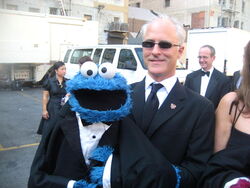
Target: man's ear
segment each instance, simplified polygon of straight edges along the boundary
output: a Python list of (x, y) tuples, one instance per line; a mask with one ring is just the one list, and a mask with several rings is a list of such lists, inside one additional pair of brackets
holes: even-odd
[(178, 50), (179, 54), (178, 57), (179, 59), (182, 55), (184, 51), (184, 46), (180, 46)]

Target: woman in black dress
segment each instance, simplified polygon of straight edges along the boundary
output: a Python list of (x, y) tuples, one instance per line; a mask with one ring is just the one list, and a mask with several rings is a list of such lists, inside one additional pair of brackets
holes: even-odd
[(43, 93), (42, 106), (42, 119), (39, 126), (37, 133), (39, 134), (43, 134), (48, 128), (49, 125), (55, 118), (62, 106), (62, 102), (67, 95), (66, 92), (65, 88), (66, 78), (64, 77), (66, 73), (66, 68), (64, 63), (60, 61), (58, 61), (53, 65), (54, 69), (49, 77), (48, 75), (48, 79), (46, 79), (43, 85), (44, 89)]
[(225, 95), (222, 99), (216, 111), (215, 142), (214, 151), (215, 153), (208, 162), (208, 166), (201, 180), (199, 187), (206, 188), (250, 188), (250, 40), (245, 48), (244, 56), (244, 60), (242, 72), (242, 81), (240, 87), (236, 90)]

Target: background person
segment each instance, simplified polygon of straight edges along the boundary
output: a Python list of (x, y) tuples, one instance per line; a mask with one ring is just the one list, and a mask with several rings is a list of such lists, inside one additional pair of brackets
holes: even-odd
[(81, 57), (78, 61), (80, 68), (82, 65), (82, 64), (88, 61), (92, 61), (92, 59), (88, 56), (85, 56)]
[[(178, 186), (191, 188), (196, 186), (196, 184), (206, 166), (206, 162), (212, 153), (213, 147), (213, 138), (214, 110), (213, 105), (210, 101), (180, 84), (175, 74), (177, 61), (181, 56), (184, 50), (183, 43), (185, 39), (185, 32), (181, 24), (172, 18), (166, 16), (157, 18), (143, 26), (143, 41), (142, 45), (143, 49), (143, 57), (148, 69), (148, 73), (142, 81), (132, 84), (132, 90), (133, 108), (130, 117), (141, 129), (151, 142), (165, 157), (169, 162), (173, 164), (180, 173)], [(151, 117), (154, 111), (155, 115)]]
[(66, 92), (65, 87), (66, 78), (64, 77), (66, 73), (66, 68), (64, 63), (60, 61), (57, 61), (53, 66), (54, 70), (50, 75), (44, 82), (43, 87), (44, 88), (42, 102), (42, 119), (39, 126), (37, 133), (42, 135), (44, 131), (50, 122), (54, 119), (61, 108), (62, 104), (64, 104), (64, 97), (66, 96)]
[(240, 71), (240, 70), (236, 71), (235, 71), (233, 75), (232, 82), (232, 91), (236, 90), (237, 88), (238, 90), (242, 81), (242, 77)]
[(213, 102), (215, 109), (216, 109), (218, 105), (221, 98), (232, 89), (230, 87), (230, 82), (229, 78), (219, 71), (213, 67), (213, 63), (215, 59), (215, 48), (209, 45), (205, 45), (200, 48), (198, 57), (200, 66), (202, 68), (198, 70), (191, 73), (187, 75), (185, 82), (185, 86), (198, 93), (201, 95), (206, 97)]
[(237, 178), (243, 178), (245, 183), (240, 186), (240, 181), (236, 187), (250, 187), (250, 125), (250, 57), (250, 40), (245, 48), (244, 56), (244, 60), (242, 72), (242, 81), (241, 85), (239, 89), (233, 92), (228, 93), (222, 98), (216, 111), (216, 118), (215, 141), (214, 152), (218, 152), (209, 160), (208, 167), (201, 181), (201, 187), (214, 187), (215, 184), (217, 188), (218, 187), (229, 187), (234, 184), (237, 184), (238, 180)]

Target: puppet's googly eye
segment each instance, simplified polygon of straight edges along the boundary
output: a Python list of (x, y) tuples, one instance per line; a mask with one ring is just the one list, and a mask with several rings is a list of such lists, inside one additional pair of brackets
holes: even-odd
[(105, 63), (102, 63), (99, 67), (99, 75), (103, 77), (104, 78), (110, 79), (113, 78), (116, 72), (116, 70), (114, 66), (112, 66), (114, 65), (108, 62)]
[(95, 63), (91, 61), (88, 61), (86, 62), (81, 65), (81, 67), (80, 71), (83, 76), (87, 78), (93, 77), (96, 76), (97, 72), (98, 72), (98, 68), (96, 64)]

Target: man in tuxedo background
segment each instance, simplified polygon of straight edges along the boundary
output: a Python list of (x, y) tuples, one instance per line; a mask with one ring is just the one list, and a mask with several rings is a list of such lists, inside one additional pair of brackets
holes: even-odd
[(148, 69), (148, 73), (142, 81), (132, 84), (132, 90), (133, 108), (130, 116), (141, 129), (151, 142), (166, 158), (170, 162), (180, 171), (179, 184), (180, 187), (186, 187), (190, 188), (195, 187), (197, 182), (205, 168), (208, 159), (212, 153), (213, 147), (214, 117), (214, 110), (213, 105), (210, 101), (180, 84), (175, 74), (177, 61), (182, 55), (184, 48), (183, 44), (185, 39), (185, 31), (180, 23), (174, 19), (166, 16), (161, 16), (143, 26), (142, 30), (143, 34), (143, 57)]
[(205, 45), (200, 48), (198, 57), (200, 66), (202, 68), (198, 70), (191, 73), (187, 75), (185, 82), (185, 86), (198, 93), (203, 96), (204, 96), (213, 102), (215, 109), (216, 109), (219, 103), (221, 98), (227, 93), (229, 92), (231, 88), (230, 86), (230, 82), (229, 78), (219, 71), (213, 67), (213, 63), (215, 59), (215, 48), (209, 45)]

